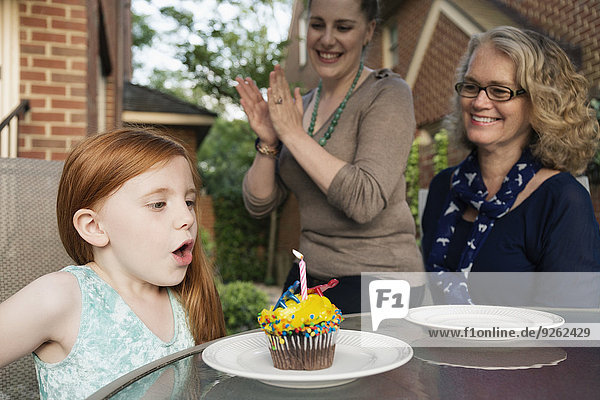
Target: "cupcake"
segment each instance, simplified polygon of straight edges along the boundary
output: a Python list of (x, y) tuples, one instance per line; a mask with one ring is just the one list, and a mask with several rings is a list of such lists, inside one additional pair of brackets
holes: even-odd
[(307, 298), (301, 301), (294, 293), (298, 288), (299, 282), (297, 281), (283, 294), (276, 304), (268, 309), (263, 309), (258, 315), (258, 321), (261, 327), (266, 334), (273, 363), (275, 368), (286, 370), (317, 370), (327, 368), (332, 365), (334, 356), (336, 339), (339, 329), (339, 325), (343, 319), (340, 310), (323, 295), (323, 291), (337, 284), (337, 280), (332, 280), (328, 284), (309, 289)]

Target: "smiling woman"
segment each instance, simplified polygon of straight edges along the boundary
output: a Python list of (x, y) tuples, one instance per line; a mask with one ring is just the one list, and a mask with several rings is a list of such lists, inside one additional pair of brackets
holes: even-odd
[[(458, 69), (454, 110), (449, 120), (451, 128), (472, 151), (465, 161), (438, 174), (431, 183), (422, 223), (423, 230), (422, 247), (427, 270), (436, 273), (436, 286), (445, 289), (434, 294), (439, 302), (468, 303), (486, 300), (471, 298), (466, 276), (471, 272), (600, 272), (600, 230), (594, 214), (589, 193), (570, 175), (581, 173), (594, 153), (599, 141), (598, 123), (587, 105), (587, 82), (575, 69), (558, 45), (540, 34), (511, 27), (500, 27), (473, 37)], [(578, 287), (569, 289), (579, 294), (582, 304), (596, 295)]]
[[(290, 189), (298, 200), (301, 221), (300, 252), (305, 255), (308, 286), (318, 286), (336, 278), (341, 283), (328, 291), (328, 298), (345, 313), (360, 312), (361, 272), (422, 271), (422, 263), (415, 239), (415, 225), (406, 200), (404, 172), (415, 129), (415, 124), (411, 90), (400, 76), (387, 69), (373, 70), (363, 63), (363, 55), (373, 35), (377, 22), (378, 2), (373, 0), (311, 0), (309, 4), (307, 43), (310, 62), (320, 78), (319, 85), (302, 97), (297, 89), (292, 97), (283, 70), (278, 66), (271, 72), (267, 103), (251, 78), (237, 79), (237, 90), (251, 126), (257, 135), (257, 155), (243, 182), (244, 199), (247, 208), (254, 217), (264, 217), (282, 203)], [(298, 266), (292, 266), (283, 288), (287, 289), (298, 277)]]

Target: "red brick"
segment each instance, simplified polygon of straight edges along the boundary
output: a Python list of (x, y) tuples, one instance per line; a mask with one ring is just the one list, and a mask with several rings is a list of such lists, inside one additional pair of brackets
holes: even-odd
[(47, 23), (45, 18), (25, 17), (21, 17), (20, 20), (20, 25), (23, 27), (47, 28)]
[(22, 44), (20, 48), (22, 54), (45, 54), (45, 46), (28, 44)]
[(77, 6), (82, 6), (86, 4), (86, 1), (84, 0), (53, 0), (53, 3), (57, 4), (61, 4)]
[(32, 14), (40, 14), (50, 16), (66, 17), (65, 9), (63, 8), (54, 7), (37, 5), (33, 5), (31, 11)]
[(63, 86), (40, 85), (32, 85), (31, 88), (31, 92), (35, 94), (60, 95), (66, 95), (66, 88)]
[(82, 127), (57, 126), (53, 126), (51, 129), (51, 134), (54, 135), (64, 135), (77, 136), (81, 136), (85, 135), (86, 131), (86, 128)]
[(70, 43), (74, 45), (87, 45), (87, 36), (71, 35)]
[(75, 101), (69, 100), (61, 100), (53, 99), (51, 105), (52, 103), (52, 108), (74, 109), (86, 109), (86, 102)]
[(19, 132), (23, 134), (30, 134), (43, 135), (47, 132), (45, 132), (45, 126), (26, 124), (21, 124), (19, 127)]
[(87, 91), (85, 88), (75, 87), (71, 87), (70, 90), (70, 95), (74, 97), (87, 97)]
[(74, 113), (70, 113), (70, 122), (75, 123), (86, 123), (87, 121), (87, 114), (85, 113), (76, 113), (72, 112)]
[(87, 32), (87, 24), (83, 23), (68, 21), (56, 20), (52, 20), (51, 27), (54, 29), (60, 29), (69, 31), (86, 32)]
[(38, 67), (54, 69), (62, 69), (62, 70), (66, 69), (66, 63), (64, 60), (50, 59), (46, 59), (34, 58), (33, 61), (33, 65), (34, 67)]
[(75, 19), (79, 18), (81, 19), (85, 19), (87, 18), (87, 14), (86, 11), (77, 9), (70, 9), (70, 17), (71, 19)]
[(78, 49), (76, 48), (70, 47), (52, 46), (52, 55), (55, 56), (79, 57), (83, 57), (87, 56), (87, 50), (83, 48)]
[(32, 31), (32, 40), (35, 41), (51, 42), (60, 43), (66, 43), (66, 35), (62, 34), (54, 34), (46, 32), (38, 32), (34, 31), (33, 33)]
[(18, 150), (18, 157), (36, 159), (45, 159), (45, 152), (35, 151), (26, 151)]
[(21, 75), (20, 73), (21, 80), (36, 81), (45, 81), (46, 79), (46, 73), (42, 72), (21, 71)]
[(65, 74), (56, 73), (52, 73), (51, 77), (51, 81), (57, 83), (86, 83), (85, 76), (81, 75)]
[(71, 65), (71, 67), (73, 70), (82, 71), (87, 71), (88, 64), (86, 63), (88, 62), (83, 62), (73, 61)]
[(39, 99), (29, 99), (31, 109), (41, 109), (46, 107), (46, 98), (43, 98)]
[(51, 160), (58, 161), (65, 161), (68, 156), (70, 152), (69, 151), (63, 152), (52, 151), (51, 154)]
[(32, 147), (35, 148), (65, 148), (66, 146), (66, 142), (65, 140), (55, 139), (32, 139)]
[(40, 112), (39, 112), (33, 112), (31, 115), (31, 120), (34, 121), (50, 122), (54, 121), (63, 122), (65, 121), (65, 114), (63, 113)]

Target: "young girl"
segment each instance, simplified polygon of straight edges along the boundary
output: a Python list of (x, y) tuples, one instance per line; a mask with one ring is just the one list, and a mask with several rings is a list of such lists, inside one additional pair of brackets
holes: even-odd
[(33, 352), (42, 398), (84, 398), (120, 376), (151, 361), (197, 344), (223, 336), (225, 331), (221, 306), (213, 281), (213, 274), (198, 242), (198, 214), (197, 199), (200, 182), (192, 159), (181, 144), (161, 134), (139, 129), (127, 128), (86, 138), (75, 148), (66, 161), (58, 190), (57, 212), (60, 237), (68, 253), (77, 264), (39, 278), (0, 305), (0, 367)]

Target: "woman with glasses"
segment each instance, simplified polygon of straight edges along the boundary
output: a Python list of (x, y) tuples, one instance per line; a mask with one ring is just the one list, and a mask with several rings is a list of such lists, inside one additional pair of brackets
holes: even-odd
[(471, 151), (462, 163), (441, 172), (432, 180), (422, 220), (422, 249), (427, 272), (433, 272), (437, 300), (452, 303), (476, 303), (486, 298), (487, 293), (475, 292), (468, 277), (470, 272), (550, 272), (561, 271), (600, 272), (600, 233), (589, 194), (573, 176), (583, 172), (597, 148), (599, 136), (595, 115), (588, 106), (587, 95), (588, 86), (584, 77), (576, 72), (566, 55), (557, 44), (540, 34), (511, 27), (499, 27), (473, 37), (457, 71), (456, 93), (453, 113), (447, 118), (451, 129)]
[[(327, 297), (345, 313), (361, 312), (361, 272), (423, 271), (422, 258), (415, 240), (415, 224), (406, 201), (404, 171), (416, 127), (410, 88), (398, 75), (387, 69), (373, 70), (363, 64), (363, 56), (375, 30), (378, 8), (377, 0), (308, 0), (309, 19), (306, 42), (311, 65), (320, 78), (319, 86), (301, 97), (299, 91), (292, 97), (282, 69), (277, 66), (271, 74), (266, 103), (251, 79), (238, 79), (237, 90), (251, 126), (257, 135), (257, 155), (245, 178), (243, 190), (245, 203), (250, 213), (257, 217), (265, 216), (285, 200), (288, 191), (293, 192), (298, 200), (301, 224), (300, 251), (305, 257), (309, 286), (324, 284), (336, 277), (340, 283), (327, 291)], [(284, 289), (298, 279), (298, 266), (291, 268)]]

